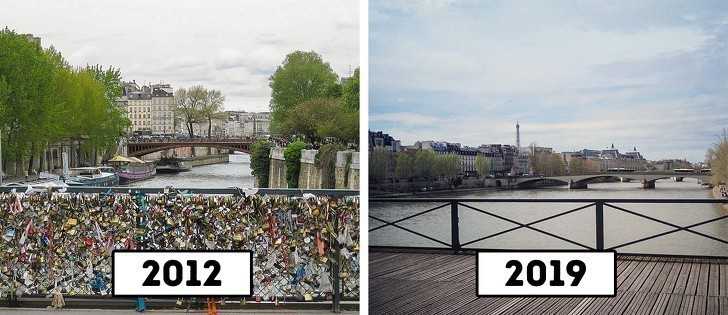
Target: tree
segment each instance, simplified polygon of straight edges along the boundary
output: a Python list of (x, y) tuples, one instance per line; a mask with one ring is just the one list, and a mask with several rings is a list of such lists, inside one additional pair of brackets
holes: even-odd
[(251, 147), (250, 157), (251, 161), (250, 165), (252, 172), (251, 172), (256, 178), (258, 183), (258, 187), (265, 188), (269, 187), (270, 156), (270, 150), (272, 145), (269, 141), (261, 139), (255, 142)]
[(458, 156), (451, 154), (437, 155), (436, 162), (437, 175), (445, 178), (451, 187), (459, 174), (461, 169), (460, 164), (460, 159)]
[(286, 177), (289, 188), (297, 188), (300, 170), (301, 151), (306, 148), (306, 144), (302, 142), (297, 140), (288, 144), (284, 151), (284, 155), (286, 168)]
[(212, 119), (219, 115), (223, 109), (223, 105), (225, 98), (222, 93), (218, 90), (211, 89), (213, 90), (206, 90), (204, 99), (201, 105), (199, 112), (200, 116), (207, 120), (208, 124), (208, 128), (207, 137), (210, 138), (211, 136), (212, 123)]
[(280, 124), (279, 129), (282, 134), (295, 136), (298, 135), (305, 137), (306, 141), (313, 143), (319, 142), (323, 139), (330, 138), (342, 143), (354, 143), (358, 142), (358, 113), (345, 110), (340, 104), (338, 100), (331, 98), (317, 98), (300, 104), (294, 107)]
[(269, 85), (272, 90), (270, 105), (272, 118), (271, 129), (277, 130), (293, 108), (297, 105), (316, 98), (335, 97), (340, 96), (340, 88), (337, 82), (339, 78), (333, 71), (328, 63), (324, 62), (320, 55), (313, 51), (309, 52), (296, 51), (287, 55), (282, 64), (269, 79)]
[(487, 157), (480, 154), (476, 156), (475, 163), (475, 167), (478, 174), (478, 176), (484, 177), (488, 175), (490, 173), (491, 165), (491, 160)]
[(436, 157), (434, 152), (430, 150), (419, 150), (415, 155), (415, 176), (425, 179), (430, 180), (435, 174), (434, 170)]
[(194, 124), (200, 122), (202, 118), (201, 111), (207, 98), (207, 90), (203, 87), (199, 85), (190, 87), (189, 89), (180, 88), (175, 93), (176, 112), (183, 120), (186, 128), (190, 137), (194, 137)]
[(721, 137), (720, 135), (718, 142), (711, 148), (707, 151), (706, 159), (710, 166), (712, 176), (710, 181), (714, 185), (723, 185), (728, 184), (728, 129), (724, 129)]
[(410, 180), (414, 176), (415, 172), (415, 156), (409, 153), (405, 152), (398, 152), (396, 155), (396, 160), (395, 173), (397, 178)]
[[(35, 42), (6, 28), (0, 31), (0, 92), (0, 130), (3, 134), (3, 159), (12, 161), (15, 166), (15, 175), (21, 175), (27, 160), (27, 171), (34, 171), (35, 159), (50, 145), (64, 139), (83, 139), (83, 148), (78, 148), (79, 154), (94, 151), (94, 158), (98, 149), (105, 150), (114, 146), (129, 123), (121, 109), (116, 106), (116, 98), (120, 93), (120, 71), (112, 67), (105, 69), (100, 66), (81, 68), (72, 68), (59, 52), (52, 46), (45, 50)], [(43, 168), (43, 159), (39, 159), (39, 165)]]
[(345, 81), (342, 87), (342, 105), (349, 110), (359, 112), (359, 102), (360, 98), (359, 91), (359, 68), (356, 68), (352, 77)]
[(370, 152), (369, 165), (369, 180), (373, 183), (377, 183), (385, 179), (388, 169), (388, 165), (389, 155), (383, 148), (377, 147)]

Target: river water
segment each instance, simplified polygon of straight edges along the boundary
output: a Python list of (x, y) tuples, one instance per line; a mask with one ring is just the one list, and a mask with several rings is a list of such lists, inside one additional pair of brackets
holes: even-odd
[(249, 188), (254, 186), (254, 177), (251, 173), (250, 164), (250, 156), (246, 154), (233, 154), (229, 156), (229, 163), (215, 164), (193, 167), (190, 171), (173, 174), (158, 174), (152, 178), (130, 184), (133, 187), (141, 187), (156, 188), (170, 186), (177, 188), (221, 188), (232, 187)]
[[(591, 198), (608, 199), (612, 198), (653, 199), (700, 199), (711, 198), (710, 190), (700, 185), (694, 180), (686, 178), (683, 183), (665, 179), (656, 182), (656, 189), (642, 189), (639, 182), (589, 184), (588, 190), (570, 190), (565, 187), (525, 190), (513, 190), (443, 193), (428, 195), (433, 198), (520, 198), (543, 199), (553, 198), (586, 199)], [(720, 242), (684, 231), (680, 231), (643, 242), (619, 248), (618, 252), (664, 254), (703, 255), (728, 255), (728, 245)], [(675, 228), (604, 206), (605, 244), (607, 248), (670, 230)], [(728, 214), (720, 206), (713, 204), (631, 204), (623, 203), (614, 205), (682, 226), (700, 222)], [(583, 249), (578, 246), (526, 228), (523, 228), (465, 246), (472, 248), (512, 249)], [(535, 227), (591, 247), (595, 247), (595, 206), (533, 225)], [(585, 203), (463, 203), (523, 223), (530, 222), (585, 205)], [(460, 243), (464, 243), (517, 226), (512, 223), (460, 206)], [(404, 221), (399, 225), (450, 244), (450, 206)], [(443, 247), (443, 245), (390, 226), (369, 233), (370, 245)], [(378, 203), (370, 203), (370, 214), (390, 222), (442, 204), (438, 203)], [(728, 240), (728, 219), (701, 225), (693, 230)], [(370, 218), (370, 229), (383, 224)]]

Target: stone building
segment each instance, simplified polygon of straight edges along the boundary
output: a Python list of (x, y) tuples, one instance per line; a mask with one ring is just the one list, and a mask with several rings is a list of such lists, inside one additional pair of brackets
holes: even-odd
[(130, 133), (157, 134), (171, 134), (175, 132), (175, 112), (176, 106), (172, 87), (168, 84), (153, 84), (141, 87), (134, 81), (129, 82), (123, 82), (123, 88), (122, 95), (116, 102), (125, 109), (128, 118), (131, 122)]

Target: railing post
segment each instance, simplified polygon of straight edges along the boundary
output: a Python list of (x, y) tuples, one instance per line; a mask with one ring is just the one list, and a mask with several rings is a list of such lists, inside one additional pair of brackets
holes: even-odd
[(452, 241), (451, 246), (457, 253), (461, 248), (459, 237), (459, 220), (458, 201), (451, 201), (451, 239)]
[(604, 228), (603, 207), (604, 203), (602, 201), (598, 201), (595, 203), (596, 207), (596, 214), (595, 212), (596, 220), (596, 227), (595, 225), (596, 233), (596, 249), (600, 251), (604, 250)]

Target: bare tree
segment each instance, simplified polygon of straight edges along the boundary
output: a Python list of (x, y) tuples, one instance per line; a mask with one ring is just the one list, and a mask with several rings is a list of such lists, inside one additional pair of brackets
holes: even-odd
[(218, 116), (223, 109), (223, 105), (225, 98), (223, 94), (220, 91), (212, 89), (214, 90), (207, 90), (204, 100), (200, 109), (200, 116), (208, 121), (208, 130), (207, 137), (210, 138), (211, 137), (212, 123), (212, 119)]
[(177, 108), (176, 110), (183, 120), (190, 137), (194, 137), (194, 124), (199, 123), (201, 116), (201, 111), (203, 106), (206, 101), (208, 92), (204, 87), (198, 85), (191, 87), (187, 90), (183, 88), (178, 89), (175, 93), (175, 100)]

